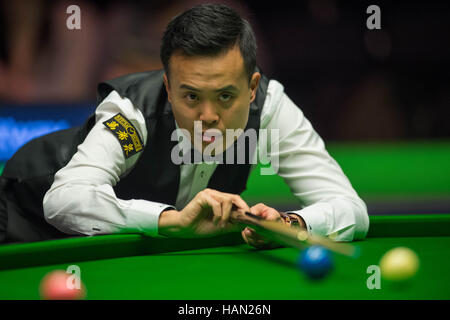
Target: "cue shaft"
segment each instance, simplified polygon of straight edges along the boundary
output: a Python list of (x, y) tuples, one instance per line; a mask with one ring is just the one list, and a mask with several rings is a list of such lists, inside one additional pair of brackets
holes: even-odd
[(264, 220), (248, 212), (242, 215), (242, 211), (234, 210), (231, 216), (232, 220), (243, 225), (250, 227), (262, 235), (281, 244), (301, 249), (305, 248), (305, 243), (312, 245), (320, 245), (334, 252), (349, 256), (354, 258), (357, 252), (355, 247), (349, 244), (337, 243), (326, 238), (315, 235), (308, 234), (308, 233), (305, 229), (292, 228), (275, 221)]

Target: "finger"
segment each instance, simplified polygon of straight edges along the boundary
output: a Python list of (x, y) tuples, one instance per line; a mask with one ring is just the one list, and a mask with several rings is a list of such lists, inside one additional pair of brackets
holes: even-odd
[(269, 243), (269, 242), (262, 241), (258, 240), (254, 240), (253, 238), (246, 236), (243, 232), (242, 238), (243, 236), (244, 241), (249, 245), (259, 249), (263, 249), (268, 247)]
[(255, 205), (250, 208), (252, 213), (257, 214), (265, 210), (267, 209), (265, 208), (268, 208), (265, 204), (261, 203), (259, 203)]
[(213, 213), (213, 222), (216, 226), (221, 219), (222, 215), (222, 210), (221, 203), (209, 194), (207, 192), (203, 192), (201, 196), (202, 204), (208, 206), (212, 209)]
[(256, 247), (257, 245), (256, 241), (252, 235), (253, 234), (252, 230), (249, 229), (251, 228), (246, 227), (241, 233), (244, 240), (247, 244), (251, 245)]
[[(250, 211), (249, 207), (242, 198), (238, 195), (227, 193), (222, 192), (212, 189), (205, 189), (204, 191), (208, 194), (213, 197), (223, 205), (227, 202), (230, 202), (230, 210), (226, 212), (221, 212), (226, 215), (224, 216), (222, 220), (227, 222), (230, 217), (232, 209), (232, 205), (234, 204), (240, 209), (242, 209), (246, 211)], [(226, 204), (225, 207), (228, 208), (228, 204)]]
[(225, 224), (229, 219), (231, 214), (232, 204), (232, 200), (230, 196), (230, 194), (223, 193), (212, 189), (205, 189), (205, 193), (207, 194), (213, 198), (220, 203), (222, 208), (221, 212), (222, 212), (221, 220), (219, 221), (221, 224)]
[(231, 215), (232, 207), (233, 203), (232, 203), (231, 199), (226, 199), (222, 204), (222, 216), (221, 223), (224, 224), (229, 221)]
[(251, 209), (250, 207), (250, 212), (255, 215), (261, 217), (263, 217), (263, 212), (260, 210), (255, 209), (252, 207)]
[(269, 241), (257, 233), (252, 229), (247, 227), (247, 228), (242, 231), (242, 235), (244, 239), (248, 244), (258, 248), (260, 248), (263, 246), (267, 245), (268, 242)]
[(238, 195), (230, 195), (233, 196), (232, 201), (237, 207), (246, 211), (250, 211), (250, 208), (244, 200)]
[(253, 214), (257, 215), (265, 219), (271, 220), (275, 221), (280, 219), (280, 215), (278, 211), (277, 210), (266, 205), (262, 203), (258, 203), (258, 204), (252, 207), (251, 209)]
[(259, 234), (254, 230), (250, 228), (249, 228), (246, 233), (247, 237), (250, 238), (254, 241), (265, 241), (268, 240)]
[(261, 203), (257, 205), (256, 210), (259, 210), (258, 214), (265, 219), (274, 220), (276, 220), (280, 215), (277, 210), (273, 208)]
[(228, 198), (232, 199), (233, 205), (234, 203), (237, 207), (246, 211), (250, 211), (250, 207), (247, 204), (239, 195), (228, 193), (222, 192), (212, 189), (206, 188), (208, 189), (205, 189), (206, 192), (212, 195), (216, 195), (218, 197), (225, 197), (227, 200)]
[(255, 234), (255, 230), (249, 227), (246, 227), (244, 230), (246, 231), (246, 235), (251, 236), (254, 232)]
[(246, 230), (245, 228), (243, 231), (242, 229), (241, 235), (244, 241), (249, 245), (251, 245), (251, 244), (247, 237)]

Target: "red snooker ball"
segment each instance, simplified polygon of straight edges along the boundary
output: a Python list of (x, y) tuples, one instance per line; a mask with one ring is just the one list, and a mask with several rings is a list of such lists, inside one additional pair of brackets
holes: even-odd
[(62, 270), (54, 270), (45, 275), (40, 284), (40, 295), (41, 299), (48, 300), (76, 300), (83, 299), (86, 294), (86, 290), (84, 284), (80, 282), (80, 289), (74, 288), (70, 286), (71, 278), (70, 280), (71, 275)]

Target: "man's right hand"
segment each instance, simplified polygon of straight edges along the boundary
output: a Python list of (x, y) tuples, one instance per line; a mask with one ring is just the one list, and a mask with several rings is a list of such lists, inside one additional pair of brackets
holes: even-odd
[(197, 194), (182, 211), (170, 210), (166, 211), (161, 214), (159, 220), (159, 231), (160, 235), (187, 238), (218, 235), (218, 234), (236, 231), (241, 231), (242, 227), (236, 224), (230, 223), (230, 218), (233, 204), (242, 210), (249, 211), (250, 209), (243, 199), (238, 195), (221, 192), (211, 189), (205, 189)]

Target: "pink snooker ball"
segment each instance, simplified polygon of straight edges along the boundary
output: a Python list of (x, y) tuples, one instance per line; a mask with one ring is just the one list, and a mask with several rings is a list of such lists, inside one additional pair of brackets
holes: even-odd
[(71, 275), (62, 270), (55, 270), (46, 274), (41, 281), (39, 290), (41, 299), (48, 300), (75, 300), (84, 299), (86, 294), (86, 289), (82, 282), (79, 289), (70, 286), (71, 280)]

